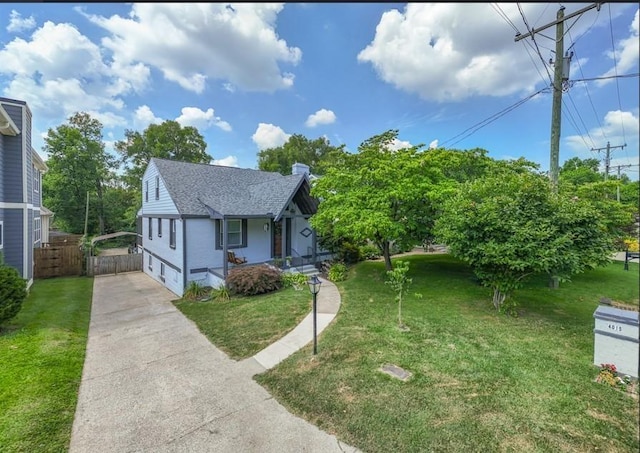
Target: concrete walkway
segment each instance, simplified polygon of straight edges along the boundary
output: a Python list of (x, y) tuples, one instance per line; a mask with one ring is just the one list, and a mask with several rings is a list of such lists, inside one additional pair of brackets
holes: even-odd
[[(273, 367), (309, 343), (313, 341), (313, 313), (310, 313), (288, 334), (250, 358), (246, 359), (239, 364), (252, 374), (257, 374)], [(341, 299), (337, 287), (330, 281), (320, 278), (322, 283), (320, 291), (317, 296), (317, 324), (316, 328), (318, 336), (331, 322), (335, 317), (340, 307)]]
[[(144, 273), (136, 272), (95, 278), (90, 328), (85, 361), (70, 445), (70, 452), (319, 452), (353, 452), (357, 451), (309, 423), (291, 414), (251, 378), (252, 373), (272, 366), (305, 338), (304, 327), (299, 335), (292, 332), (282, 344), (292, 341), (285, 353), (263, 351), (250, 360), (237, 362), (230, 359), (207, 340), (192, 322), (182, 315), (170, 301), (176, 297)], [(337, 310), (335, 301), (327, 300), (322, 310)], [(323, 282), (321, 293), (330, 294), (332, 285)], [(322, 313), (323, 324), (328, 324), (329, 313)]]

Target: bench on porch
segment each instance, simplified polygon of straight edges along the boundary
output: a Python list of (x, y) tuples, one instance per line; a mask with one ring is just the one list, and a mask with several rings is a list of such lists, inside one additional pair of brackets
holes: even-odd
[(247, 262), (246, 258), (241, 257), (237, 257), (233, 251), (227, 251), (228, 261), (233, 264), (243, 264)]

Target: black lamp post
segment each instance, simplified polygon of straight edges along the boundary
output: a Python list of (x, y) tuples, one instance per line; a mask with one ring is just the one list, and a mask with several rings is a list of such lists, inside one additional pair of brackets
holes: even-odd
[(313, 353), (315, 356), (317, 353), (317, 294), (320, 292), (321, 282), (317, 276), (318, 275), (313, 275), (308, 281), (309, 289), (313, 297)]

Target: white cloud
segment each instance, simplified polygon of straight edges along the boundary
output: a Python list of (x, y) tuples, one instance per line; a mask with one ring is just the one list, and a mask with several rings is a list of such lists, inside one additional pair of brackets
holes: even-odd
[(140, 66), (124, 65), (116, 60), (107, 65), (103, 60), (101, 49), (72, 25), (67, 23), (58, 24), (48, 21), (32, 33), (29, 39), (15, 38), (0, 49), (0, 74), (8, 76), (9, 80), (3, 91), (5, 95), (27, 101), (34, 112), (39, 118), (60, 119), (78, 111), (89, 111), (102, 114), (106, 123), (119, 123), (123, 120), (107, 109), (121, 110), (125, 105), (119, 96), (132, 90), (141, 90), (148, 82), (148, 70)]
[[(423, 99), (433, 101), (460, 101), (476, 96), (504, 96), (514, 94), (527, 94), (535, 91), (536, 86), (544, 83), (523, 46), (529, 45), (524, 42), (514, 43), (515, 31), (488, 3), (410, 3), (401, 11), (394, 9), (386, 12), (382, 15), (371, 43), (358, 54), (358, 62), (371, 64), (380, 79), (404, 91), (417, 94)], [(556, 10), (543, 3), (522, 3), (525, 16), (539, 24), (549, 22), (555, 19)], [(526, 30), (516, 3), (504, 3), (499, 5), (502, 10), (520, 30)], [(589, 21), (577, 21), (572, 27), (571, 33), (578, 36), (590, 26)], [(622, 6), (613, 6), (614, 16), (622, 11)], [(545, 73), (541, 62), (536, 61), (541, 73)], [(545, 60), (552, 55), (543, 48)], [(602, 25), (605, 19), (603, 14), (596, 25)]]
[(226, 82), (228, 83), (223, 83), (223, 88), (227, 91), (231, 93), (234, 93), (236, 90), (235, 86), (233, 84)]
[(429, 144), (428, 148), (431, 149), (437, 149), (438, 147), (439, 141), (440, 140), (436, 139)]
[(256, 144), (260, 150), (282, 146), (285, 142), (286, 143), (291, 135), (286, 133), (278, 126), (272, 124), (260, 123), (259, 124), (255, 132), (252, 136), (252, 139)]
[(86, 111), (91, 117), (96, 119), (101, 122), (104, 127), (109, 128), (120, 126), (125, 126), (128, 124), (125, 118), (112, 112)]
[(11, 33), (16, 33), (30, 30), (36, 27), (36, 23), (35, 19), (31, 16), (27, 18), (22, 18), (21, 14), (15, 10), (12, 10), (10, 14), (10, 20), (9, 24), (6, 28), (7, 31)]
[(108, 31), (111, 35), (102, 39), (102, 44), (113, 52), (115, 59), (129, 65), (139, 63), (156, 68), (161, 71), (166, 79), (176, 82), (185, 89), (199, 93), (203, 91), (208, 78), (225, 80), (244, 90), (271, 92), (293, 86), (294, 74), (280, 70), (279, 64), (295, 65), (300, 61), (302, 53), (298, 47), (289, 47), (285, 40), (279, 38), (276, 32), (276, 19), (284, 4), (241, 4), (207, 3), (196, 4), (142, 3), (133, 5), (128, 17), (114, 15), (108, 18), (95, 15), (84, 15), (92, 22)]
[[(602, 123), (602, 128), (594, 128), (589, 131), (589, 136), (584, 136), (577, 135), (569, 136), (565, 139), (568, 146), (574, 153), (582, 158), (591, 157), (595, 155), (590, 151), (592, 144), (588, 137), (592, 137), (594, 144), (594, 148), (606, 147), (606, 143), (609, 142), (611, 146), (618, 146), (627, 143), (624, 149), (617, 148), (611, 151), (612, 163), (613, 166), (613, 159), (617, 159), (621, 164), (632, 164), (637, 165), (640, 158), (638, 154), (640, 130), (640, 119), (637, 112), (621, 111), (617, 110), (607, 112)], [(604, 159), (604, 151), (599, 155)]]
[(413, 146), (409, 141), (402, 141), (396, 138), (394, 138), (394, 139), (387, 147), (389, 150), (396, 151), (401, 149), (410, 148)]
[(238, 167), (238, 160), (236, 156), (234, 156), (230, 155), (226, 157), (221, 159), (213, 159), (212, 164), (216, 165), (232, 167)]
[[(637, 10), (633, 20), (629, 28), (630, 33), (629, 37), (619, 41), (615, 53), (611, 52), (608, 53), (609, 58), (616, 60), (616, 66), (612, 68), (602, 75), (604, 77), (616, 75), (616, 68), (618, 74), (625, 74), (637, 66), (640, 56), (640, 23), (639, 14), (640, 10)], [(597, 82), (599, 86), (613, 81), (613, 79), (601, 80)]]
[(200, 130), (204, 130), (212, 126), (215, 126), (227, 132), (231, 131), (232, 129), (229, 123), (214, 115), (214, 110), (210, 108), (205, 111), (195, 107), (184, 107), (181, 111), (181, 115), (175, 120), (183, 126), (192, 126)]
[(311, 128), (321, 124), (333, 124), (336, 120), (336, 116), (333, 111), (329, 110), (323, 108), (308, 117), (305, 123), (306, 126)]
[(155, 116), (151, 109), (146, 105), (142, 105), (137, 108), (134, 114), (134, 120), (133, 118), (135, 128), (139, 130), (143, 130), (147, 128), (150, 124), (159, 124), (163, 122), (163, 119)]

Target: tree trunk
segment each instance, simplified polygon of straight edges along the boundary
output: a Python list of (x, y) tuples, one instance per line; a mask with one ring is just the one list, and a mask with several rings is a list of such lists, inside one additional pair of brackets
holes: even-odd
[(383, 255), (385, 263), (385, 267), (387, 271), (393, 270), (393, 267), (390, 256), (390, 245), (389, 241), (385, 241), (381, 244), (383, 245), (382, 250)]
[(501, 292), (498, 288), (494, 288), (493, 299), (492, 301), (494, 306), (498, 311), (506, 298), (508, 294)]
[(398, 311), (399, 327), (401, 328), (403, 327), (401, 315), (402, 296), (402, 294), (399, 295), (398, 304)]
[(99, 231), (99, 235), (103, 235), (105, 230), (104, 211), (102, 183), (98, 179), (96, 189), (97, 187), (98, 209)]

